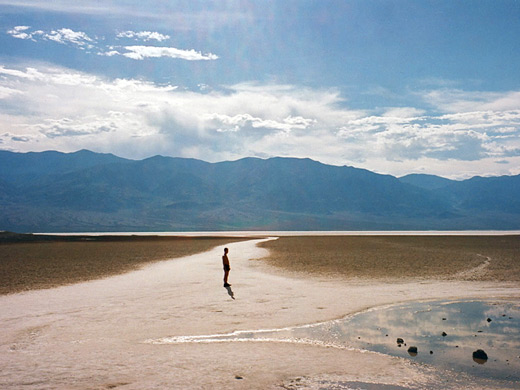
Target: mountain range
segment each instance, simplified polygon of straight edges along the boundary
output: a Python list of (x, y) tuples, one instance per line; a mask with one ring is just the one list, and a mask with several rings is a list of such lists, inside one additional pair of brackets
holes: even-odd
[(332, 166), (308, 159), (284, 158), (245, 158), (237, 161), (210, 163), (198, 160), (157, 156), (142, 160), (130, 160), (111, 155), (82, 150), (74, 153), (48, 152), (17, 153), (0, 150), (0, 229), (21, 232), (158, 231), (269, 230), (471, 230), (486, 229), (507, 230), (520, 229), (520, 176), (480, 177), (457, 181), (430, 175), (414, 174), (398, 178), (348, 166)]

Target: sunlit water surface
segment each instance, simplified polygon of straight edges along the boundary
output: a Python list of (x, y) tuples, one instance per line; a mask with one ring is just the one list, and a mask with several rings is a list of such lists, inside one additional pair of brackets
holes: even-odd
[(515, 235), (520, 235), (520, 230), (465, 230), (445, 231), (441, 230), (415, 231), (404, 231), (387, 230), (383, 231), (183, 231), (141, 232), (79, 232), (57, 233), (35, 233), (38, 234), (47, 234), (59, 236), (72, 236), (77, 235), (104, 236), (108, 235), (127, 236), (184, 236), (188, 237), (209, 236), (213, 236), (218, 237), (222, 236), (231, 237), (250, 237), (267, 236), (271, 237), (280, 236), (492, 236)]
[[(336, 340), (356, 347), (387, 354), (399, 356), (430, 364), (489, 378), (520, 381), (520, 304), (476, 301), (458, 301), (456, 302), (431, 302), (425, 303), (417, 302), (368, 311), (330, 324), (323, 324), (320, 328), (328, 334), (331, 340)], [(473, 351), (482, 350), (487, 354), (487, 359), (473, 358)], [(417, 347), (417, 353), (411, 351), (409, 347)], [(397, 342), (398, 337), (402, 339), (402, 343)]]
[[(220, 335), (174, 337), (147, 341), (155, 344), (211, 342), (284, 342), (310, 344), (341, 348), (367, 350), (401, 357), (486, 379), (514, 382), (520, 382), (520, 302), (456, 301), (415, 302), (373, 309), (338, 320), (298, 327), (279, 329), (236, 332)], [(483, 350), (487, 355), (487, 359), (474, 359), (473, 352), (478, 350)], [(410, 347), (416, 347), (417, 353), (409, 351)]]

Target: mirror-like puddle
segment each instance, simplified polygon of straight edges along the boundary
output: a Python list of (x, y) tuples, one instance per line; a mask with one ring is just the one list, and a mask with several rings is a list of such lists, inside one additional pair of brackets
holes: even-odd
[(475, 301), (438, 301), (434, 302), (416, 302), (368, 310), (339, 320), (291, 328), (249, 331), (240, 331), (227, 334), (200, 336), (186, 336), (166, 338), (147, 341), (156, 344), (231, 342), (283, 342), (319, 345), (346, 349), (367, 350), (412, 359), (416, 361), (458, 371), (485, 378), (512, 381), (520, 381), (520, 303)]

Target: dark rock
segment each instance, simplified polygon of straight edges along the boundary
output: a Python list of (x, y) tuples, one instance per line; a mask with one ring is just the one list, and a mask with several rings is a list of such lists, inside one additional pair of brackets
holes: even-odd
[(485, 351), (481, 349), (479, 349), (473, 352), (473, 357), (475, 358), (488, 359), (488, 357)]
[(433, 354), (433, 352), (434, 351), (430, 350), (430, 354)]
[(487, 322), (491, 322), (493, 320), (491, 318), (487, 318)]
[(479, 350), (474, 351), (472, 355), (474, 361), (480, 364), (484, 364), (488, 359), (488, 357), (485, 351), (481, 349), (477, 349)]
[(417, 347), (413, 346), (412, 346), (408, 348), (408, 353), (412, 356), (416, 356), (418, 352), (418, 351)]
[(443, 331), (442, 334), (443, 337), (446, 337), (447, 335), (447, 333)]
[(404, 342), (405, 341), (401, 338), (397, 338), (397, 344), (403, 344)]

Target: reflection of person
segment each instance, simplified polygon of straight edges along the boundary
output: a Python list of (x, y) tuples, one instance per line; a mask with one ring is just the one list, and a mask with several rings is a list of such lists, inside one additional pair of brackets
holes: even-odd
[(227, 254), (229, 250), (227, 249), (229, 248), (224, 248), (224, 255), (222, 256), (224, 273), (224, 287), (229, 287), (232, 285), (228, 284), (228, 278), (230, 270), (230, 265), (229, 260)]

